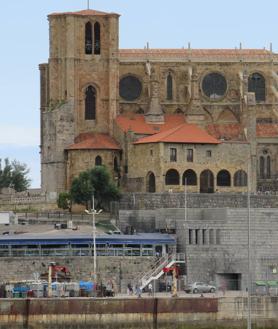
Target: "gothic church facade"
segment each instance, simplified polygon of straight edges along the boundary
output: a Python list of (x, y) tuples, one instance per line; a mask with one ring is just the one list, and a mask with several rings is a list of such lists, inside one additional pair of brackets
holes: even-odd
[(41, 160), (42, 189), (46, 192), (60, 192), (69, 189), (73, 178), (83, 171), (98, 165), (108, 166), (114, 180), (124, 191), (144, 192), (183, 191), (186, 183), (188, 191), (205, 193), (222, 192), (246, 192), (249, 178), (251, 191), (277, 191), (278, 155), (277, 151), (278, 121), (278, 56), (271, 51), (263, 49), (149, 49), (119, 49), (119, 14), (84, 10), (79, 12), (56, 13), (49, 15), (50, 37), (50, 53), (48, 63), (40, 64), (41, 84)]

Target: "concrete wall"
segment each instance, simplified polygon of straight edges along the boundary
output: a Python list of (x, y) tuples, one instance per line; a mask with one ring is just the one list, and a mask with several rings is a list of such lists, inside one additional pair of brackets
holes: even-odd
[[(132, 225), (138, 231), (154, 231), (161, 230), (166, 231), (175, 230), (177, 238), (177, 251), (186, 253), (187, 282), (203, 281), (208, 282), (212, 281), (220, 285), (223, 276), (228, 280), (235, 280), (230, 277), (235, 274), (239, 277), (239, 289), (245, 290), (247, 286), (247, 277), (248, 269), (247, 265), (248, 229), (248, 214), (246, 208), (188, 208), (186, 212), (181, 208), (164, 208), (153, 210), (149, 209), (141, 210), (126, 210), (120, 211), (119, 226), (123, 231), (126, 225)], [(277, 274), (272, 269), (278, 269), (278, 208), (251, 208), (251, 265), (252, 281), (261, 280), (278, 280)], [(226, 281), (226, 285), (234, 283)]]
[[(219, 299), (193, 298), (156, 299), (149, 298), (147, 299), (54, 299), (2, 300), (0, 302), (0, 329), (44, 329), (57, 328), (61, 329), (70, 328), (75, 329), (104, 328), (129, 328), (170, 329), (175, 328), (186, 329), (199, 327), (204, 328), (246, 328), (247, 298), (223, 298)], [(278, 300), (271, 298), (254, 298), (252, 302), (252, 319), (257, 328), (277, 328), (277, 322)]]

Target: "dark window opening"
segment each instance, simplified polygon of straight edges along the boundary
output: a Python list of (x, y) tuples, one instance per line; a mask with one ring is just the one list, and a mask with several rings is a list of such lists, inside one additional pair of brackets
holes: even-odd
[(165, 178), (165, 184), (168, 185), (179, 185), (179, 174), (175, 169), (171, 169), (167, 171)]
[(262, 155), (260, 158), (259, 169), (260, 167), (260, 178), (263, 178), (261, 179), (265, 178), (264, 171), (265, 163), (265, 159)]
[(99, 55), (101, 51), (100, 36), (100, 25), (97, 21), (94, 25), (94, 54)]
[(172, 100), (173, 98), (173, 79), (170, 73), (169, 73), (167, 77), (167, 100)]
[(200, 175), (200, 193), (214, 193), (214, 177), (213, 173), (210, 170), (206, 169), (208, 170), (204, 170)]
[(147, 178), (147, 192), (151, 193), (155, 193), (156, 191), (156, 187), (155, 176), (153, 172), (149, 172), (151, 173), (148, 173)]
[(231, 178), (230, 173), (226, 170), (221, 170), (217, 175), (217, 185), (220, 186), (231, 186)]
[(267, 156), (266, 161), (266, 178), (269, 179), (271, 178), (271, 160), (270, 156)]
[(119, 172), (118, 158), (116, 157), (114, 157), (114, 170), (115, 172)]
[(94, 87), (92, 86), (88, 86), (86, 90), (85, 107), (85, 120), (95, 120), (96, 118), (96, 91)]
[(124, 169), (125, 174), (128, 174), (128, 165), (126, 165), (125, 164)]
[(187, 149), (187, 162), (193, 162), (193, 149)]
[(193, 230), (191, 229), (189, 229), (189, 243), (190, 245), (194, 243), (192, 243), (193, 241)]
[(198, 245), (200, 244), (200, 231), (201, 230), (197, 229), (195, 231), (195, 244)]
[(243, 186), (247, 186), (247, 174), (246, 172), (242, 170), (238, 170), (234, 175), (234, 186), (239, 187)]
[(195, 172), (193, 170), (189, 169), (184, 172), (182, 180), (184, 186), (185, 185), (192, 186), (196, 186), (197, 184), (197, 176)]
[(206, 156), (209, 157), (213, 156), (212, 155), (212, 151), (211, 150), (207, 150), (206, 152)]
[(102, 164), (102, 160), (101, 156), (97, 156), (95, 159), (95, 165), (97, 166), (101, 166)]
[(206, 229), (202, 229), (202, 244), (205, 245), (206, 243)]
[(265, 87), (265, 80), (263, 76), (261, 74), (257, 73), (253, 73), (248, 79), (248, 92), (254, 92), (256, 101), (265, 101), (266, 96)]
[(93, 44), (92, 35), (92, 24), (89, 22), (87, 22), (85, 26), (85, 54), (92, 54), (92, 42)]
[(170, 148), (170, 162), (176, 162), (177, 160), (177, 149), (175, 148)]

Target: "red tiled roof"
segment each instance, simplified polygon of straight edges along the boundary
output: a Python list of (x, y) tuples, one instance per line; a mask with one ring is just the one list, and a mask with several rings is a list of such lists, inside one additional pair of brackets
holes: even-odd
[(256, 132), (257, 137), (266, 137), (264, 138), (271, 137), (278, 137), (278, 124), (257, 124), (256, 131)]
[(155, 134), (162, 131), (168, 130), (181, 124), (185, 122), (185, 118), (183, 114), (164, 115), (165, 122), (162, 124), (151, 124), (146, 122), (144, 115), (136, 114), (130, 114), (128, 115), (119, 115), (116, 119), (116, 124), (120, 127), (122, 131), (126, 132), (130, 130), (137, 134), (144, 134), (148, 135)]
[(204, 130), (200, 128), (194, 124), (190, 124), (184, 123), (176, 127), (150, 136), (141, 138), (133, 144), (154, 143), (162, 142), (169, 143), (173, 143), (194, 144), (218, 144), (221, 142), (216, 139), (210, 135)]
[(119, 51), (120, 59), (131, 58), (140, 58), (145, 59), (160, 58), (158, 59), (167, 58), (207, 58), (205, 59), (212, 58), (227, 58), (235, 59), (244, 57), (245, 58), (269, 58), (271, 52), (265, 49), (120, 49)]
[(81, 134), (75, 138), (75, 143), (71, 145), (66, 148), (68, 150), (91, 149), (115, 150), (120, 150), (120, 146), (117, 143), (112, 137), (107, 134), (99, 133), (84, 133), (82, 134)]
[(73, 12), (69, 12), (53, 13), (48, 16), (62, 16), (66, 15), (83, 16), (107, 16), (114, 15), (119, 16), (118, 14), (114, 13), (108, 13), (100, 11), (93, 10), (89, 9), (90, 10), (84, 10)]
[(233, 124), (213, 124), (207, 125), (206, 129), (210, 135), (211, 135), (218, 139), (231, 140), (237, 141), (242, 139), (245, 140), (244, 133), (241, 125), (237, 123)]

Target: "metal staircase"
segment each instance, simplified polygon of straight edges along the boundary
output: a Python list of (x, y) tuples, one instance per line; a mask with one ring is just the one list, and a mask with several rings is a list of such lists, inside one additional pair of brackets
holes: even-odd
[(181, 253), (177, 253), (173, 254), (168, 254), (163, 257), (158, 259), (154, 264), (150, 270), (143, 274), (143, 276), (138, 277), (136, 281), (139, 285), (141, 290), (146, 287), (149, 283), (160, 278), (164, 273), (163, 269), (165, 268), (169, 268), (175, 264), (180, 263), (185, 263), (185, 254)]

